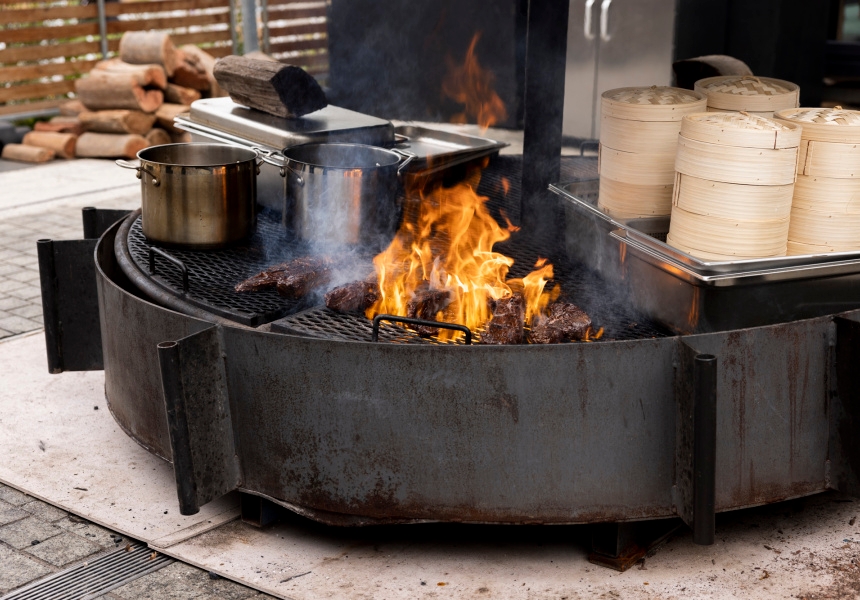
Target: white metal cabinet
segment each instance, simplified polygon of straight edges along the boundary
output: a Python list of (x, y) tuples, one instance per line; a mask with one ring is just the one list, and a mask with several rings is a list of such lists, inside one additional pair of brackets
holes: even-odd
[(595, 138), (599, 136), (600, 114), (600, 95), (606, 90), (621, 87), (671, 84), (676, 0), (571, 0), (569, 10), (563, 130), (564, 135), (583, 138)]

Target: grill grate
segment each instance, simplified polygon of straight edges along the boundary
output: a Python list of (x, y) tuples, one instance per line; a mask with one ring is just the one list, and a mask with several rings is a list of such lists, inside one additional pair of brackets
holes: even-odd
[[(367, 341), (371, 340), (372, 322), (361, 315), (343, 315), (322, 307), (319, 295), (300, 301), (284, 299), (274, 290), (238, 294), (232, 290), (235, 284), (269, 266), (302, 254), (306, 249), (288, 239), (275, 213), (264, 212), (259, 215), (256, 233), (245, 243), (225, 249), (204, 251), (169, 249), (168, 253), (186, 263), (189, 276), (189, 292), (183, 296), (188, 301), (215, 314), (251, 326), (270, 323), (273, 331), (340, 340)], [(495, 248), (516, 261), (508, 273), (511, 278), (523, 277), (531, 271), (538, 258), (549, 258), (554, 265), (556, 281), (562, 285), (562, 300), (574, 302), (588, 312), (596, 327), (605, 327), (603, 340), (622, 340), (667, 336), (669, 332), (634, 311), (619, 290), (612, 288), (594, 272), (582, 265), (570, 263), (560, 256), (554, 240), (534, 240), (520, 233)], [(490, 198), (487, 206), (500, 223), (506, 215), (515, 225), (519, 220), (521, 158), (517, 157), (498, 157), (482, 174), (478, 193)], [(462, 344), (462, 336), (451, 342), (430, 338), (422, 338), (412, 331), (398, 325), (382, 323), (378, 339), (391, 343), (424, 344)], [(139, 218), (131, 228), (128, 239), (129, 250), (136, 263), (144, 272), (148, 272), (149, 245), (143, 235)], [(179, 269), (157, 256), (157, 268), (153, 280), (166, 290), (182, 295), (182, 277)], [(596, 160), (564, 157), (562, 161), (562, 179), (595, 177)], [(475, 331), (475, 342), (480, 341), (480, 331)], [(369, 266), (371, 256), (361, 257)]]

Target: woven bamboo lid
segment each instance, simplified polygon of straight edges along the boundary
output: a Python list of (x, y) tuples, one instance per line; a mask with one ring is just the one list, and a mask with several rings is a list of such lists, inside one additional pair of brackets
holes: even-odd
[(773, 120), (749, 114), (745, 112), (704, 112), (684, 116), (681, 125), (680, 134), (686, 138), (721, 145), (752, 148), (795, 148), (799, 146), (801, 138), (801, 127), (794, 123), (785, 121), (780, 123)]
[(843, 143), (860, 143), (860, 111), (842, 109), (838, 108), (795, 108), (782, 110), (775, 113), (774, 118), (784, 123), (795, 123), (802, 126), (802, 136), (803, 140)]
[(603, 116), (621, 119), (639, 121), (680, 121), (685, 114), (704, 111), (707, 105), (706, 97), (701, 93), (684, 89), (664, 86), (652, 86), (650, 87), (637, 87), (619, 88), (607, 91), (602, 94), (601, 103)]
[(771, 78), (750, 76), (721, 76), (702, 79), (695, 83), (694, 89), (707, 97), (707, 106), (732, 111), (774, 112), (780, 110), (797, 107), (799, 102), (799, 87), (795, 84), (787, 81)]

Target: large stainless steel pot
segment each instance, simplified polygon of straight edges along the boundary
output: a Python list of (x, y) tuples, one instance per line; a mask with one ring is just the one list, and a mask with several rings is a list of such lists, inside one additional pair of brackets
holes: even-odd
[(142, 232), (149, 240), (163, 244), (200, 248), (217, 248), (242, 239), (253, 231), (256, 223), (256, 176), (259, 168), (256, 151), (220, 144), (192, 144), (170, 144), (150, 147), (136, 153), (140, 163), (136, 164), (121, 160), (115, 161), (120, 167), (136, 169), (142, 191)]
[(399, 224), (402, 211), (399, 200), (399, 173), (411, 159), (410, 155), (367, 145), (343, 143), (313, 143), (286, 148), (278, 158), (283, 162), (273, 162), (271, 156), (262, 156), (263, 160), (279, 165), (285, 181), (285, 204), (283, 214), (283, 222), (289, 232), (298, 239), (320, 246), (338, 246), (343, 245), (376, 248), (385, 247), (393, 237)]

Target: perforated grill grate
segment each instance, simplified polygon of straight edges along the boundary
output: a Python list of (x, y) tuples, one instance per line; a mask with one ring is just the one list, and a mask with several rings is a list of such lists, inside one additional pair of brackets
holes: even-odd
[[(238, 282), (270, 266), (303, 254), (303, 247), (288, 240), (275, 214), (260, 213), (255, 235), (244, 243), (227, 249), (203, 251), (168, 249), (168, 253), (186, 264), (189, 275), (189, 291), (183, 297), (190, 302), (220, 316), (253, 326), (271, 322), (273, 331), (342, 340), (367, 341), (371, 339), (372, 323), (362, 315), (342, 315), (319, 305), (320, 295), (301, 301), (283, 299), (274, 289), (251, 293), (237, 293), (232, 290)], [(576, 303), (588, 312), (596, 327), (605, 327), (604, 340), (618, 340), (665, 336), (670, 333), (633, 311), (629, 303), (592, 271), (582, 265), (570, 264), (559, 253), (558, 240), (534, 240), (519, 232), (507, 241), (496, 246), (496, 250), (514, 258), (515, 262), (508, 273), (511, 278), (523, 277), (531, 271), (539, 258), (549, 258), (554, 265), (555, 281), (561, 284), (562, 300)], [(483, 173), (478, 193), (490, 198), (488, 205), (493, 215), (502, 223), (506, 215), (515, 225), (519, 219), (520, 178), (521, 160), (515, 157), (499, 157)], [(384, 323), (380, 327), (379, 341), (428, 344), (463, 343), (461, 335), (453, 343), (420, 336), (400, 326)], [(156, 255), (156, 272), (151, 278), (165, 289), (182, 296), (182, 275), (177, 267)], [(149, 245), (144, 237), (138, 220), (129, 231), (128, 246), (133, 259), (143, 272), (148, 272)], [(562, 179), (595, 177), (596, 160), (562, 159)], [(481, 331), (476, 331), (474, 341), (479, 342)]]

